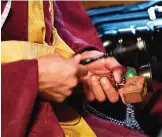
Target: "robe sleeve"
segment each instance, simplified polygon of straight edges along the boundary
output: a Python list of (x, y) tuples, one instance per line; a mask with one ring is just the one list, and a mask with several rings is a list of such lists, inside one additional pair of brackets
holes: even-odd
[(105, 50), (103, 46), (102, 47), (102, 43), (100, 40), (94, 27), (81, 3), (77, 1), (78, 2), (73, 1), (73, 2), (60, 1), (56, 1), (54, 5), (55, 13), (54, 19), (55, 23), (55, 27), (57, 28), (58, 33), (61, 37), (75, 52), (75, 53), (79, 53), (84, 51), (87, 50), (97, 50), (105, 52)]
[(38, 136), (41, 137), (52, 137), (50, 136), (57, 137), (64, 137), (64, 134), (59, 124), (54, 111), (52, 107), (48, 101), (44, 101), (40, 98), (38, 97), (37, 99), (38, 91), (38, 65), (37, 60), (33, 59), (34, 60), (22, 60), (14, 62), (3, 64), (1, 65), (2, 69), (2, 93), (1, 91), (2, 97), (2, 136), (5, 137), (27, 137), (25, 136), (32, 137)]
[(3, 64), (1, 65), (2, 69), (1, 73), (2, 75), (2, 93), (1, 91), (2, 97), (2, 136), (5, 137), (24, 137), (30, 117), (31, 116), (33, 107), (37, 96), (38, 82), (38, 76), (37, 61), (35, 60), (23, 60), (25, 61), (20, 61), (9, 63)]

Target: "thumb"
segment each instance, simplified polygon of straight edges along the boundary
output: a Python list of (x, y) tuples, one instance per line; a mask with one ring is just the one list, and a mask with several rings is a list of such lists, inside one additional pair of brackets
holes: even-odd
[(78, 55), (74, 56), (74, 60), (77, 65), (78, 63), (79, 65), (78, 66), (78, 76), (81, 77), (82, 76), (86, 76), (88, 74), (88, 70), (86, 66), (85, 68), (85, 66), (79, 64), (80, 63), (81, 59), (81, 55), (80, 54), (76, 54)]
[(81, 56), (82, 55), (78, 54), (74, 56), (74, 60), (76, 64), (79, 64), (81, 60)]
[(88, 74), (88, 70), (86, 66), (80, 65), (79, 64), (78, 75), (79, 77), (86, 76)]
[(122, 88), (118, 90), (118, 92), (120, 96), (123, 103), (126, 104), (125, 100), (123, 96), (124, 88)]

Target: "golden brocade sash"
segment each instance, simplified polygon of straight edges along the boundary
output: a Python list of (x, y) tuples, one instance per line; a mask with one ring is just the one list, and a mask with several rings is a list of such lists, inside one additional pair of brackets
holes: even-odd
[[(29, 41), (38, 43), (42, 44), (46, 44), (45, 40), (45, 36), (46, 32), (44, 18), (43, 1), (28, 1), (28, 16), (29, 14), (28, 21), (28, 39)], [(71, 57), (74, 53), (74, 51), (61, 39), (53, 25), (53, 21), (51, 21), (53, 29), (52, 34), (53, 38), (52, 39), (52, 46), (63, 49), (69, 53), (71, 53)], [(51, 8), (51, 11), (49, 11), (51, 14), (52, 20), (53, 18), (53, 8)], [(51, 4), (53, 2), (50, 2), (51, 7), (54, 7)], [(60, 53), (61, 55), (61, 52)]]
[[(45, 27), (44, 18), (43, 1), (38, 0), (40, 1), (28, 1), (28, 41), (13, 41), (15, 40), (9, 41), (5, 41), (1, 42), (1, 62), (4, 63), (27, 59), (33, 59), (38, 58), (41, 56), (49, 55), (52, 54), (57, 53), (66, 58), (71, 58), (74, 54), (73, 50), (61, 39), (57, 32), (56, 28), (53, 25), (53, 39), (52, 44), (50, 47), (45, 41), (45, 37), (46, 31)], [(74, 113), (75, 117), (73, 119), (69, 119), (69, 121), (64, 122), (60, 122), (60, 124), (64, 132), (66, 137), (97, 137), (85, 121), (74, 109), (70, 107), (70, 109), (72, 116)], [(52, 6), (51, 10), (48, 12), (51, 12), (52, 22), (52, 26), (54, 20), (53, 5), (52, 7), (53, 2), (49, 1), (50, 2), (50, 6)]]
[(63, 129), (66, 136), (67, 137), (96, 137), (96, 135), (94, 133), (83, 118), (76, 112), (76, 110), (67, 104), (63, 104), (62, 109), (60, 110), (64, 110), (64, 116), (65, 114), (64, 118), (66, 116), (65, 120), (60, 120), (60, 124)]
[(71, 52), (69, 52), (63, 49), (64, 48), (49, 46), (45, 44), (40, 44), (31, 42), (23, 41), (4, 41), (2, 42), (1, 43), (1, 62), (4, 63), (14, 62), (15, 61), (29, 59), (34, 59), (38, 58), (42, 56), (49, 55), (55, 53), (57, 53), (61, 55), (66, 58), (68, 58), (72, 57), (72, 56)]

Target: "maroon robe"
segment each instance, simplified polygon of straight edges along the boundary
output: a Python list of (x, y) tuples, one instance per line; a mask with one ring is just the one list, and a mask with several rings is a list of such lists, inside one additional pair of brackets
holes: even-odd
[[(40, 98), (37, 98), (38, 94), (38, 74), (37, 69), (38, 69), (36, 60), (25, 60), (11, 63), (3, 64), (2, 67), (2, 137), (22, 137), (26, 136), (33, 137), (63, 137), (64, 135), (55, 115), (54, 109), (48, 101), (41, 100)], [(60, 35), (67, 44), (76, 52), (81, 52), (90, 49), (90, 50), (95, 49), (99, 50), (104, 51), (102, 44), (98, 37), (96, 32), (90, 20), (86, 14), (80, 2), (57, 2), (59, 9), (60, 7), (61, 14), (55, 7), (56, 11), (55, 10), (56, 27)], [(28, 10), (26, 1), (20, 2), (13, 1), (10, 13), (1, 31), (2, 33), (2, 40), (28, 40), (27, 34), (28, 34), (27, 24), (28, 20)], [(104, 137), (106, 136), (111, 137), (122, 136), (126, 137), (135, 136), (143, 136), (136, 132), (132, 131), (120, 126), (115, 125), (107, 121), (104, 121), (95, 117), (91, 118), (86, 118), (88, 123), (99, 137)], [(46, 32), (46, 36), (45, 41), (50, 45), (51, 36), (52, 32), (51, 19), (49, 12), (49, 3), (44, 1), (44, 7)], [(155, 105), (155, 111), (151, 112), (157, 114), (160, 118), (161, 111), (159, 105)], [(2, 12), (6, 3), (7, 2), (2, 2)], [(63, 20), (59, 20), (62, 13)], [(116, 134), (116, 130), (121, 131)], [(107, 127), (115, 127), (110, 129)]]

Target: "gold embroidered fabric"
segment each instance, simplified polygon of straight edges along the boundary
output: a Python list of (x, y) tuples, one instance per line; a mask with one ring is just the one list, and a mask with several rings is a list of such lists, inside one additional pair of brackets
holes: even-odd
[(71, 52), (68, 52), (64, 50), (64, 49), (60, 47), (56, 47), (50, 46), (47, 45), (24, 41), (4, 41), (2, 42), (1, 43), (1, 62), (3, 63), (7, 63), (20, 60), (30, 59), (34, 59), (39, 58), (39, 57), (53, 54), (57, 52), (57, 53), (61, 53), (62, 56), (66, 58), (70, 58), (72, 56)]
[(34, 1), (29, 0), (28, 3), (28, 16), (29, 14), (28, 19), (28, 41), (37, 43), (42, 44), (44, 43), (46, 30), (45, 27), (44, 18), (43, 1)]
[[(29, 14), (28, 23), (28, 40), (31, 42), (40, 43), (38, 44), (43, 44), (47, 45), (47, 43), (45, 41), (45, 36), (46, 32), (44, 20), (44, 16), (43, 1), (41, 0), (39, 1), (27, 1), (29, 2), (28, 7), (28, 16)], [(51, 22), (53, 30), (52, 31), (53, 34), (51, 35), (53, 36), (52, 41), (52, 45), (50, 46), (54, 46), (56, 48), (55, 52), (65, 57), (72, 57), (74, 54), (73, 50), (60, 38), (54, 26), (54, 16), (53, 5), (53, 1), (49, 1), (49, 5), (50, 5), (49, 11), (51, 14)]]
[[(58, 112), (56, 113), (58, 117), (61, 127), (62, 127), (66, 137), (96, 137), (96, 135), (94, 133), (85, 121), (81, 116), (81, 115), (77, 113), (75, 109), (67, 104), (63, 103), (65, 104), (61, 104), (60, 107), (59, 114)], [(63, 115), (65, 114), (66, 114), (64, 118)]]
[(54, 11), (53, 6), (54, 8), (53, 3), (53, 1), (49, 0), (49, 3), (51, 8), (50, 9), (52, 10), (48, 11), (51, 13), (51, 17), (52, 31), (53, 38), (52, 39), (52, 46), (56, 47), (56, 53), (61, 54), (59, 55), (63, 55), (67, 53), (63, 52), (64, 51), (59, 49), (65, 49), (63, 50), (69, 53), (67, 54), (72, 53), (70, 54), (74, 55), (74, 51), (64, 42), (58, 34), (56, 28), (54, 26)]
[(55, 48), (53, 47), (48, 46), (41, 44), (31, 42), (21, 41), (5, 41), (1, 42), (1, 62), (3, 63), (7, 63), (15, 61), (29, 59), (33, 59), (38, 58), (38, 57), (47, 55), (55, 53)]
[(96, 137), (95, 133), (92, 130), (83, 118), (73, 109), (71, 112), (74, 116), (75, 112), (77, 114), (76, 117), (72, 118), (74, 119), (69, 119), (69, 121), (65, 122), (60, 122), (61, 126), (62, 127), (66, 137)]

